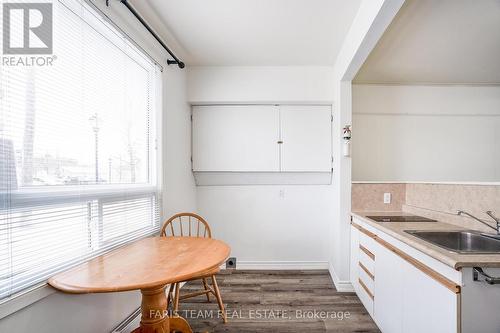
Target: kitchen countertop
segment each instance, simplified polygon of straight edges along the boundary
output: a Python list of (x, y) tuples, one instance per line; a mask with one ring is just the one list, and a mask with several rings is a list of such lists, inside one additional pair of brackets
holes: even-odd
[(449, 251), (406, 233), (405, 230), (421, 230), (430, 231), (434, 230), (445, 231), (467, 230), (465, 229), (443, 221), (431, 222), (377, 222), (367, 217), (368, 216), (413, 215), (403, 212), (351, 212), (352, 216), (360, 219), (369, 225), (424, 253), (441, 262), (458, 270), (462, 267), (471, 267), (475, 266), (482, 267), (500, 267), (500, 254), (461, 254)]

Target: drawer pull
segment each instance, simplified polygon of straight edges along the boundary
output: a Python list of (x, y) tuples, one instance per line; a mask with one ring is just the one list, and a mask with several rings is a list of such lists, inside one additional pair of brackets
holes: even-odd
[(365, 266), (360, 262), (358, 262), (359, 265), (362, 270), (373, 280), (375, 279), (375, 276), (370, 272), (366, 266)]
[(374, 295), (372, 293), (360, 278), (358, 278), (358, 281), (360, 285), (365, 291), (372, 300), (374, 300)]
[(359, 249), (362, 251), (373, 260), (375, 260), (375, 255), (362, 245), (359, 245)]
[(355, 223), (351, 222), (351, 225), (369, 237), (374, 239), (376, 238), (376, 234), (373, 233), (360, 226)]

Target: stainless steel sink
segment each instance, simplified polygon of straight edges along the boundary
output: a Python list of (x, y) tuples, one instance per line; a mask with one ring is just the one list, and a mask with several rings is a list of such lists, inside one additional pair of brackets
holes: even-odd
[(479, 254), (496, 253), (500, 254), (500, 239), (487, 236), (478, 232), (470, 231), (429, 231), (409, 230), (405, 230), (405, 232), (433, 244), (448, 250), (464, 254)]

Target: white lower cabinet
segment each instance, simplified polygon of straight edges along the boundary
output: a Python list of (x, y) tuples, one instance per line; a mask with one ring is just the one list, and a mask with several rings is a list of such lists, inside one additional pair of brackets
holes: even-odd
[(458, 331), (458, 295), (408, 262), (380, 244), (376, 251), (376, 267), (374, 319), (383, 333), (419, 333), (424, 332), (449, 333)]
[(376, 296), (374, 310), (374, 319), (382, 332), (402, 332), (402, 324), (401, 320), (403, 313), (401, 304), (403, 293), (403, 272), (400, 266), (402, 261), (398, 256), (378, 244), (375, 251), (376, 259), (375, 294)]
[[(366, 232), (371, 233), (362, 227), (359, 229), (353, 226), (350, 234), (355, 236), (351, 239), (351, 280), (358, 295), (372, 317), (383, 333), (456, 333), (460, 331), (459, 323), (460, 313), (460, 295), (439, 281), (435, 276), (431, 276), (433, 271), (420, 263), (415, 266), (415, 261), (388, 242), (372, 234), (371, 243), (362, 244)], [(373, 267), (368, 269), (373, 276), (373, 284), (364, 283), (371, 289), (372, 300), (367, 299), (365, 290), (359, 281), (363, 279), (368, 282), (367, 275), (355, 270), (354, 266), (359, 265), (360, 259), (363, 255), (357, 250), (360, 244), (362, 248), (368, 246), (374, 257)]]
[(402, 332), (409, 333), (434, 332), (446, 333), (447, 332), (458, 332), (458, 325), (459, 295), (455, 293), (410, 264), (402, 262), (402, 274), (404, 278), (402, 292)]
[(350, 280), (359, 298), (371, 316), (373, 316), (375, 294), (374, 296), (374, 285), (375, 259), (373, 251), (373, 244), (367, 240), (366, 236), (358, 231), (355, 227), (351, 227), (351, 251)]

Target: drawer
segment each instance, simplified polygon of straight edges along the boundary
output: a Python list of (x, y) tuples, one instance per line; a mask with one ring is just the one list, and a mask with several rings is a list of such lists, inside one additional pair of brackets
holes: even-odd
[(365, 284), (363, 280), (359, 277), (358, 282), (359, 288), (358, 286), (359, 293), (358, 291), (358, 296), (370, 315), (371, 316), (373, 317), (374, 303), (374, 296), (372, 293)]
[(360, 243), (358, 253), (358, 261), (362, 263), (365, 268), (374, 275), (375, 273), (375, 258), (372, 252), (362, 245)]
[(362, 280), (364, 284), (368, 289), (371, 293), (373, 296), (374, 294), (374, 289), (375, 291), (374, 282), (374, 278), (375, 278), (374, 274), (367, 269), (363, 264), (363, 263), (359, 262), (358, 265), (358, 278)]
[(360, 231), (359, 238), (359, 243), (362, 245), (372, 253), (374, 254), (376, 253), (377, 243), (373, 238), (361, 232)]

